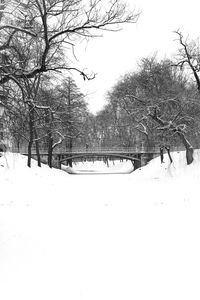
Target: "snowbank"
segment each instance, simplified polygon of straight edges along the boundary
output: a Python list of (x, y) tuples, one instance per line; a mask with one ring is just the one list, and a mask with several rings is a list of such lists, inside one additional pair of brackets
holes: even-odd
[(133, 177), (139, 179), (172, 179), (170, 178), (177, 179), (182, 179), (185, 177), (187, 177), (191, 179), (199, 179), (200, 175), (200, 150), (195, 150), (194, 153), (194, 160), (192, 164), (188, 166), (186, 162), (185, 151), (175, 152), (171, 153), (171, 154), (173, 161), (171, 164), (170, 162), (167, 154), (164, 155), (164, 163), (161, 164), (160, 159), (160, 157), (158, 157), (149, 162), (147, 165), (137, 170), (133, 173), (132, 174)]
[(36, 180), (37, 182), (41, 179), (46, 179), (48, 178), (47, 182), (52, 179), (53, 183), (54, 175), (63, 177), (63, 173), (61, 170), (55, 169), (51, 169), (46, 165), (44, 163), (40, 169), (37, 165), (37, 160), (36, 162), (33, 158), (31, 161), (31, 168), (27, 168), (27, 157), (19, 154), (17, 153), (5, 152), (0, 158), (0, 179), (4, 181), (6, 177), (8, 181), (11, 178), (17, 181), (16, 183), (21, 180), (24, 182), (32, 180)]

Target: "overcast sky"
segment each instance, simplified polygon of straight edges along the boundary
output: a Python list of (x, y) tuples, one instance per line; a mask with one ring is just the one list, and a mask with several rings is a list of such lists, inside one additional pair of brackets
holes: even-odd
[(105, 103), (105, 98), (106, 92), (112, 88), (120, 77), (127, 72), (135, 70), (139, 61), (142, 57), (147, 57), (157, 52), (158, 57), (162, 58), (166, 57), (169, 58), (178, 50), (178, 45), (174, 31), (179, 29), (183, 32), (184, 36), (189, 36), (192, 40), (200, 36), (200, 4), (199, 0), (192, 0), (188, 1), (178, 0), (126, 0), (131, 7), (141, 11), (137, 24), (126, 24), (121, 32), (109, 32), (104, 33), (104, 37), (92, 39), (87, 45), (83, 45), (78, 49), (76, 54), (79, 59), (79, 65), (89, 72), (92, 71), (97, 74), (95, 79), (90, 81), (84, 81), (79, 74), (75, 76), (76, 83), (80, 87), (81, 91), (88, 94), (87, 99), (91, 111), (95, 113), (101, 109)]

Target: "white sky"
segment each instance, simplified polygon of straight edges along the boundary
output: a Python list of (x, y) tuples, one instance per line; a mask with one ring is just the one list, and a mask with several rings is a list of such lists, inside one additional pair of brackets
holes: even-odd
[(184, 35), (194, 39), (200, 36), (200, 15), (199, 17), (200, 2), (196, 0), (185, 1), (181, 0), (170, 0), (166, 1), (158, 0), (126, 0), (130, 6), (142, 11), (137, 24), (126, 24), (121, 32), (105, 32), (104, 37), (91, 39), (87, 46), (83, 45), (76, 53), (79, 59), (79, 64), (84, 71), (93, 72), (97, 74), (95, 79), (90, 81), (83, 81), (80, 75), (75, 75), (75, 80), (81, 91), (88, 94), (87, 99), (91, 111), (95, 113), (102, 108), (105, 103), (105, 97), (106, 93), (117, 81), (126, 72), (135, 70), (140, 59), (154, 54), (156, 51), (159, 57), (169, 57), (178, 50), (178, 42), (175, 41), (176, 37), (173, 31), (180, 29)]

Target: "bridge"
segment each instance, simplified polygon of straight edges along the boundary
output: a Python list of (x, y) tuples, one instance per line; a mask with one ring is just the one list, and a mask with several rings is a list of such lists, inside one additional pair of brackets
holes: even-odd
[[(87, 148), (74, 148), (70, 149), (62, 147), (59, 147), (54, 150), (52, 155), (53, 159), (53, 165), (61, 168), (62, 164), (72, 166), (72, 163), (75, 162), (89, 160), (104, 160), (105, 162), (108, 160), (114, 160), (118, 159), (123, 160), (128, 160), (132, 161), (135, 170), (145, 165), (153, 158), (159, 155), (159, 148), (155, 148), (133, 147), (119, 147), (107, 148), (103, 147)], [(41, 160), (44, 162), (47, 161), (48, 150), (43, 148), (44, 149), (40, 149)], [(32, 157), (36, 159), (36, 151), (34, 148), (32, 151)], [(27, 155), (27, 149), (21, 149), (20, 153)]]

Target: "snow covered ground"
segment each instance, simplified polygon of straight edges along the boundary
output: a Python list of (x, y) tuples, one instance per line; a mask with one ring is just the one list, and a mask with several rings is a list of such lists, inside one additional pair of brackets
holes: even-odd
[(153, 160), (146, 166), (130, 174), (98, 176), (89, 175), (73, 176), (59, 170), (49, 170), (48, 166), (37, 167), (35, 162), (32, 169), (26, 168), (26, 158), (16, 154), (7, 154), (0, 159), (0, 178), (1, 186), (0, 209), (0, 299), (5, 300), (131, 300), (144, 300), (148, 299), (161, 300), (200, 300), (200, 200), (199, 193), (200, 171), (200, 152), (196, 150), (194, 164), (187, 166), (183, 152), (173, 154), (174, 163), (170, 165), (166, 156), (165, 163), (161, 165), (159, 158)]

